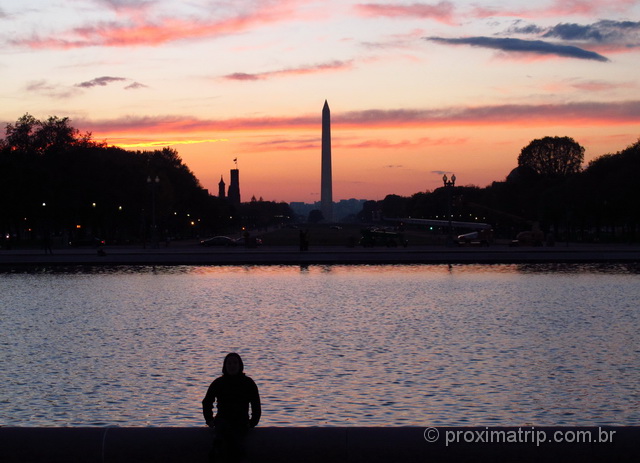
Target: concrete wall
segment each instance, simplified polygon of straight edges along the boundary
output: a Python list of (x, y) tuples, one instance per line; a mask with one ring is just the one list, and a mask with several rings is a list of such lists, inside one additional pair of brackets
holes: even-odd
[[(497, 428), (437, 428), (437, 440), (433, 431), (426, 433), (435, 442), (429, 443), (425, 438), (425, 429), (412, 427), (388, 428), (325, 427), (321, 428), (288, 428), (258, 427), (250, 432), (245, 444), (250, 462), (310, 462), (365, 463), (386, 462), (548, 462), (640, 462), (640, 427), (572, 428), (547, 427)], [(57, 462), (91, 463), (96, 462), (206, 462), (211, 445), (212, 432), (205, 428), (31, 428), (0, 427), (0, 463)], [(560, 437), (577, 438), (577, 431), (589, 431), (592, 443), (545, 442), (537, 444), (543, 432), (547, 439), (552, 439), (557, 432)], [(527, 442), (496, 443), (478, 441), (490, 441), (489, 431), (505, 431), (501, 436), (508, 439), (526, 438)], [(445, 442), (457, 437), (460, 442)], [(595, 442), (606, 437), (608, 442)]]

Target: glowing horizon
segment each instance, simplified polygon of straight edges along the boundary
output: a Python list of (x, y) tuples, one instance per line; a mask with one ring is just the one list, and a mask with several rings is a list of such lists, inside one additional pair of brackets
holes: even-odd
[(547, 0), (533, 6), (529, 2), (498, 0), (489, 8), (454, 0), (397, 3), (389, 1), (249, 0), (231, 3), (220, 0), (196, 0), (187, 4), (173, 0), (65, 0), (50, 6), (34, 0), (7, 2), (0, 9), (3, 49), (1, 62), (4, 78), (0, 119), (8, 124), (27, 112), (41, 119), (54, 115), (67, 118), (82, 131), (91, 131), (95, 139), (128, 149), (174, 147), (205, 187), (215, 194), (220, 175), (227, 175), (235, 157), (241, 160), (243, 198), (254, 196), (272, 200), (313, 202), (319, 198), (321, 111), (326, 98), (332, 109), (334, 199), (381, 199), (388, 194), (408, 195), (440, 186), (440, 172), (455, 172), (461, 184), (484, 186), (504, 179), (517, 164), (518, 151), (536, 137), (570, 136), (586, 148), (586, 160), (624, 149), (640, 136), (640, 100), (634, 97), (640, 85), (636, 70), (640, 53), (640, 4), (636, 1)]

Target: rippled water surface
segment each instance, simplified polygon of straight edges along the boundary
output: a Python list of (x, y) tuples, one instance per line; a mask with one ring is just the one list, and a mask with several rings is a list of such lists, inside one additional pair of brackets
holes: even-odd
[(637, 268), (614, 266), (432, 266), (317, 266), (114, 268), (0, 274), (0, 425), (9, 426), (201, 426), (201, 401), (210, 382), (220, 374), (222, 357), (231, 350), (243, 355), (247, 372), (258, 384), (263, 402), (263, 424), (272, 426), (499, 425), (640, 425), (640, 273)]

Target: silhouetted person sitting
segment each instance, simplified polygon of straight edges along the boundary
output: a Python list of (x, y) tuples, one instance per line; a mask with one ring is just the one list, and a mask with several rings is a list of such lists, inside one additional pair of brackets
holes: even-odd
[[(229, 461), (240, 461), (244, 456), (243, 441), (248, 429), (257, 426), (261, 416), (261, 407), (258, 389), (254, 381), (243, 373), (244, 366), (241, 357), (236, 353), (229, 353), (224, 359), (222, 371), (223, 375), (212, 382), (202, 402), (204, 415), (207, 425), (215, 429), (214, 447), (211, 455), (213, 460), (218, 455)], [(217, 401), (217, 415), (213, 416), (213, 403)], [(249, 417), (249, 405), (251, 409), (251, 417)]]

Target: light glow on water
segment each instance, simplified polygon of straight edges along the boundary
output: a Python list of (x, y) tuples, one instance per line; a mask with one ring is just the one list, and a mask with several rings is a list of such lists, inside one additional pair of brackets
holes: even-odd
[(640, 425), (640, 362), (640, 272), (625, 266), (492, 265), (484, 266), (411, 265), (407, 266), (328, 266), (128, 267), (0, 274), (0, 374), (2, 381), (0, 425), (9, 426), (202, 426), (201, 401), (210, 382), (219, 374), (225, 353), (237, 350), (245, 361), (246, 371), (259, 385), (263, 403), (263, 425), (280, 426), (611, 425)]

